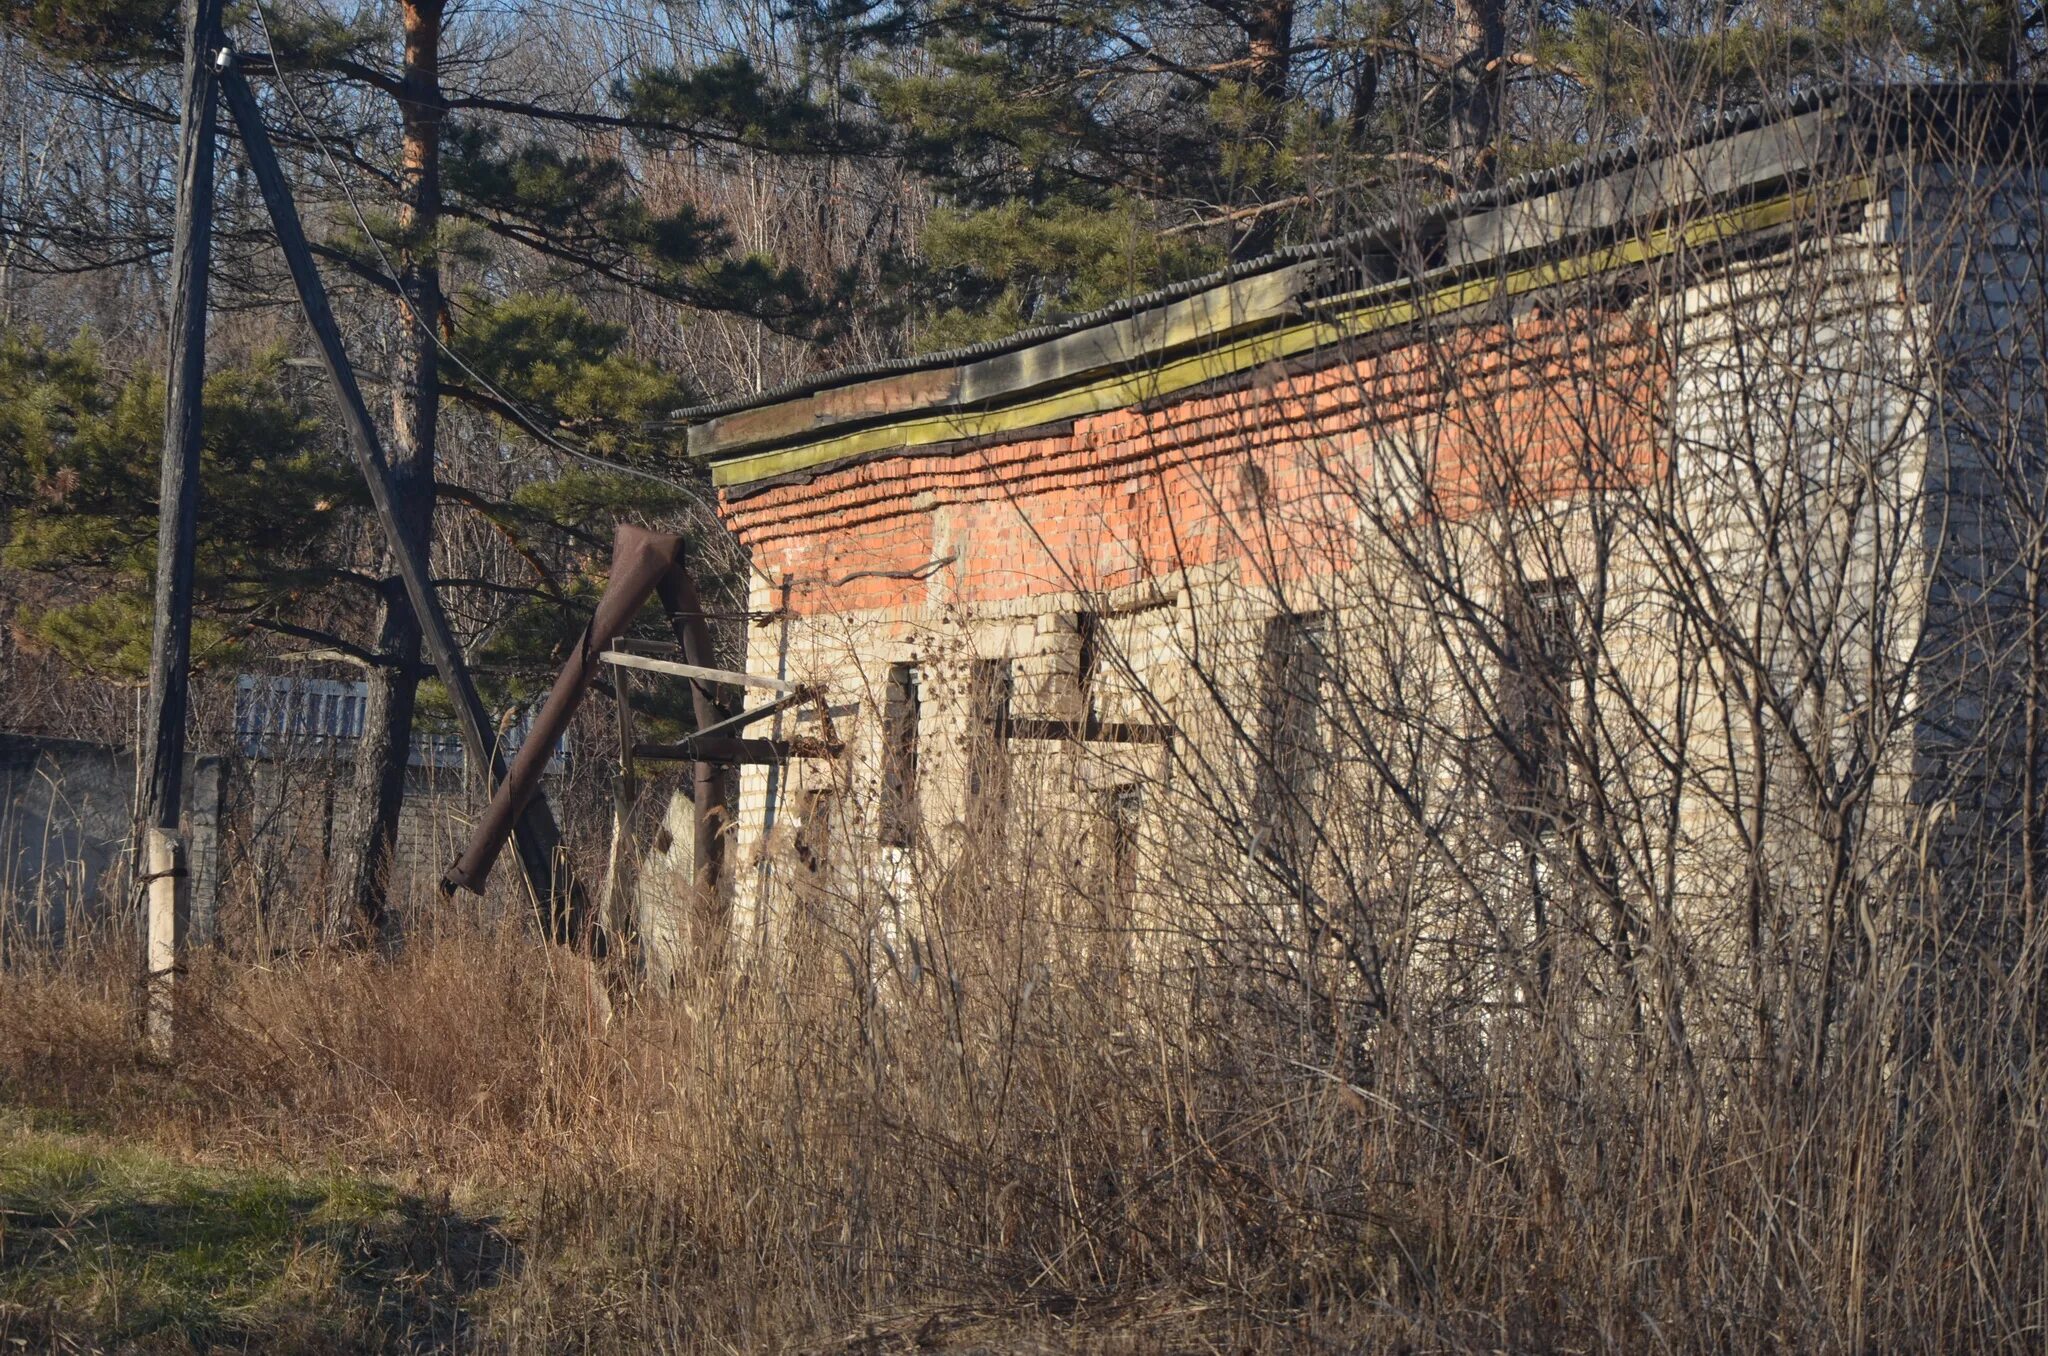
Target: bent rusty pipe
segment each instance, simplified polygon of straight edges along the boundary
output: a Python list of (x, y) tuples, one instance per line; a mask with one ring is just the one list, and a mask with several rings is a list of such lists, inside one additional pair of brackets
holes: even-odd
[(443, 891), (463, 889), (479, 894), (517, 819), (538, 788), (550, 754), (589, 689), (600, 664), (599, 656), (622, 634), (662, 580), (672, 574), (682, 574), (683, 538), (623, 524), (616, 529), (610, 578), (593, 617), (558, 676), (491, 803), (477, 823), (465, 851), (443, 877)]

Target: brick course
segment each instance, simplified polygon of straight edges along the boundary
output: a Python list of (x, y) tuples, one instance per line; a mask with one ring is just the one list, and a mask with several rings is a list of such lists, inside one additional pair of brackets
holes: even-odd
[(1638, 480), (1657, 463), (1655, 420), (1665, 384), (1652, 333), (1640, 317), (1617, 311), (1474, 325), (1305, 372), (1262, 371), (1235, 389), (1081, 418), (1066, 433), (876, 458), (722, 501), (724, 515), (765, 578), (790, 585), (789, 606), (803, 616), (924, 607), (928, 585), (917, 573), (950, 554), (949, 601), (971, 607), (1045, 594), (1112, 590), (1172, 571), (1235, 561), (1284, 579), (1343, 567), (1346, 547), (1328, 538), (1332, 513), (1294, 511), (1355, 498), (1374, 472), (1374, 443), (1428, 425), (1435, 511), (1462, 515), (1490, 504), (1562, 497), (1598, 479)]

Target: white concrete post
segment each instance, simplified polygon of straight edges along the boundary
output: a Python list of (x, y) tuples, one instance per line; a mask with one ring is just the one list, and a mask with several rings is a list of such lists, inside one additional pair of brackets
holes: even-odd
[(182, 844), (176, 833), (151, 824), (145, 828), (147, 950), (146, 955), (146, 1033), (151, 1047), (162, 1056), (171, 1052), (178, 981), (177, 968), (183, 958), (189, 915), (189, 891)]

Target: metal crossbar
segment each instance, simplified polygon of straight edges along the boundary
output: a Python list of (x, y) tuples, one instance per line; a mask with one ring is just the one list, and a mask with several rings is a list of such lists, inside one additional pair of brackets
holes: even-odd
[(796, 685), (768, 677), (657, 658), (613, 649), (602, 652), (599, 657), (604, 663), (656, 673), (733, 685), (762, 688), (784, 694), (792, 694), (798, 691)]

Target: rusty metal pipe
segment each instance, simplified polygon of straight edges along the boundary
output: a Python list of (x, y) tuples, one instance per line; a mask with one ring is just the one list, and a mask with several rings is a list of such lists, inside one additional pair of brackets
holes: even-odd
[(662, 580), (671, 575), (682, 575), (683, 538), (623, 524), (616, 528), (610, 577), (593, 616), (558, 676), (491, 803), (477, 823), (465, 851), (443, 878), (443, 890), (467, 889), (479, 894), (517, 819), (538, 788), (551, 751), (584, 698), (600, 665), (598, 656), (622, 634)]

